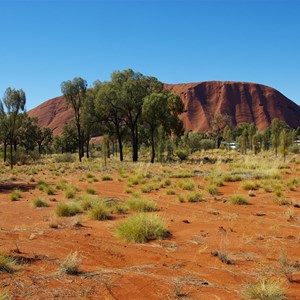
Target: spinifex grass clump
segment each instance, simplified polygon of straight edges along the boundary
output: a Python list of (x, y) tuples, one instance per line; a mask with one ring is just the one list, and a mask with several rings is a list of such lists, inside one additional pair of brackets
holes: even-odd
[(81, 260), (78, 255), (78, 254), (77, 250), (76, 252), (70, 253), (66, 258), (62, 264), (60, 265), (59, 269), (61, 273), (72, 275), (75, 275), (79, 273), (79, 268), (81, 261)]
[(153, 201), (137, 197), (131, 197), (126, 201), (126, 205), (130, 208), (128, 209), (138, 212), (152, 212), (157, 210), (157, 207), (155, 202)]
[(76, 204), (72, 203), (59, 203), (56, 208), (55, 212), (57, 216), (62, 217), (68, 217), (73, 216), (81, 212), (80, 208)]
[(116, 236), (129, 242), (144, 243), (150, 240), (157, 239), (162, 239), (168, 235), (168, 230), (166, 225), (162, 222), (161, 218), (157, 216), (149, 215), (142, 213), (132, 216), (120, 224), (117, 228), (116, 232)]
[(241, 183), (242, 190), (243, 189), (248, 191), (251, 190), (256, 190), (260, 188), (260, 186), (258, 182), (250, 181), (245, 181)]
[(15, 259), (14, 259), (10, 257), (0, 253), (0, 272), (13, 273), (16, 269), (16, 263)]
[(212, 184), (206, 187), (206, 191), (211, 195), (214, 196), (218, 195), (218, 189), (216, 185), (214, 184)]
[(47, 207), (50, 205), (42, 199), (41, 198), (37, 198), (31, 201), (33, 202), (31, 203), (33, 207)]
[(228, 200), (230, 204), (237, 205), (245, 205), (249, 204), (249, 201), (244, 197), (240, 195), (236, 194), (237, 195), (233, 195), (228, 199), (230, 200)]
[(199, 192), (190, 192), (192, 193), (188, 193), (186, 196), (187, 201), (190, 202), (199, 202), (204, 201), (203, 195)]
[(244, 297), (244, 299), (251, 300), (282, 300), (286, 299), (285, 294), (285, 292), (281, 285), (281, 281), (279, 280), (266, 278), (262, 278), (257, 281), (258, 282), (250, 283), (246, 284), (244, 288), (242, 293)]
[(99, 221), (103, 220), (107, 220), (110, 218), (109, 213), (109, 211), (105, 205), (101, 203), (101, 204), (94, 205), (89, 211), (88, 213), (89, 219), (93, 220), (97, 220)]
[(181, 180), (178, 184), (179, 187), (184, 190), (188, 190), (191, 191), (195, 189), (195, 185), (194, 181), (190, 180), (186, 179), (188, 180)]
[(10, 195), (11, 201), (18, 201), (21, 197), (21, 191), (19, 189), (15, 189)]

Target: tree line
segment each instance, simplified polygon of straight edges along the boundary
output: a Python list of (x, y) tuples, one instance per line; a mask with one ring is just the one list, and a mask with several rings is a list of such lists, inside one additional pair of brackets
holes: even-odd
[[(299, 138), (300, 129), (290, 129), (284, 122), (277, 119), (273, 120), (271, 126), (263, 131), (258, 131), (254, 124), (241, 124), (233, 127), (229, 116), (216, 113), (211, 116), (210, 131), (206, 133), (198, 132), (184, 132), (182, 122), (178, 117), (185, 112), (183, 103), (179, 96), (165, 89), (163, 84), (156, 77), (146, 76), (130, 69), (122, 71), (116, 71), (112, 73), (110, 81), (104, 82), (97, 81), (89, 89), (85, 79), (78, 77), (61, 83), (61, 91), (67, 103), (74, 113), (74, 119), (64, 126), (61, 136), (54, 136), (49, 128), (40, 128), (37, 124), (37, 119), (29, 117), (25, 112), (26, 97), (23, 90), (7, 89), (0, 104), (0, 142), (5, 162), (8, 158), (12, 169), (18, 158), (20, 152), (40, 154), (58, 152), (77, 152), (80, 162), (85, 155), (88, 159), (90, 155), (90, 141), (93, 136), (103, 136), (103, 142), (105, 146), (105, 153), (110, 154), (111, 144), (113, 152), (117, 149), (120, 161), (124, 159), (124, 144), (130, 144), (132, 161), (136, 162), (139, 158), (139, 151), (142, 146), (151, 149), (150, 161), (170, 159), (176, 154), (182, 159), (186, 158), (189, 154), (199, 150), (206, 150), (220, 147), (225, 140), (225, 147), (230, 152), (230, 144), (234, 141), (238, 143), (240, 152), (244, 154), (251, 150), (254, 154), (273, 148), (277, 157), (279, 151), (285, 156), (290, 146)], [(6, 155), (9, 149), (9, 157)]]

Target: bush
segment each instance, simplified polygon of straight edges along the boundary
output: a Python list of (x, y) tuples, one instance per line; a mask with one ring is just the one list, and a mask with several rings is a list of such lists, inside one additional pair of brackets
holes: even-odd
[(240, 195), (233, 195), (229, 198), (229, 202), (230, 204), (239, 205), (245, 205), (249, 204), (248, 200), (242, 196)]
[(191, 192), (193, 193), (189, 193), (186, 198), (187, 198), (188, 202), (197, 202), (204, 201), (202, 194), (199, 192)]
[(194, 181), (190, 180), (181, 180), (178, 184), (178, 186), (184, 190), (190, 190), (188, 191), (194, 190), (195, 186)]
[(19, 189), (15, 189), (10, 195), (11, 201), (18, 201), (21, 197), (21, 191)]
[(75, 275), (79, 273), (79, 268), (81, 261), (81, 260), (78, 256), (78, 252), (76, 251), (77, 252), (70, 253), (66, 258), (59, 268), (60, 272), (66, 274)]
[(95, 195), (96, 194), (96, 190), (92, 188), (88, 187), (87, 189), (86, 187), (86, 193), (91, 195)]
[(245, 181), (241, 183), (242, 190), (243, 189), (248, 191), (251, 190), (255, 190), (259, 189), (260, 186), (259, 183), (252, 181)]
[(65, 190), (65, 198), (70, 199), (74, 198), (77, 191), (78, 190), (74, 187), (70, 186)]
[(167, 195), (174, 195), (177, 193), (172, 189), (168, 189), (166, 192)]
[(0, 272), (13, 273), (16, 269), (16, 263), (15, 259), (11, 258), (11, 257), (4, 255), (0, 253)]
[(206, 190), (209, 194), (213, 196), (218, 195), (218, 190), (216, 185), (212, 184), (212, 185), (207, 186)]
[(117, 228), (116, 232), (116, 236), (129, 242), (144, 243), (150, 240), (156, 239), (160, 239), (166, 237), (168, 233), (167, 226), (162, 222), (161, 218), (157, 216), (153, 216), (140, 213), (129, 218), (120, 224)]
[(114, 179), (109, 175), (103, 175), (101, 178), (102, 181), (111, 181)]
[(155, 202), (150, 200), (132, 197), (133, 198), (129, 198), (126, 202), (126, 204), (129, 208), (130, 209), (137, 212), (152, 212), (157, 210), (157, 207)]
[(55, 189), (53, 186), (49, 186), (44, 188), (44, 192), (49, 195), (54, 195), (56, 190)]
[(158, 190), (159, 189), (158, 185), (154, 184), (148, 184), (141, 186), (141, 189), (142, 193), (148, 193), (154, 190)]
[(76, 204), (70, 203), (59, 203), (56, 208), (55, 212), (57, 216), (62, 217), (68, 217), (73, 216), (81, 212), (79, 208)]
[(43, 200), (39, 198), (32, 200), (32, 206), (35, 207), (48, 207), (49, 205), (48, 203)]
[(186, 150), (181, 149), (177, 149), (175, 153), (176, 153), (176, 154), (181, 161), (185, 161), (188, 157), (188, 151)]
[(108, 220), (109, 218), (109, 212), (107, 208), (102, 204), (100, 204), (93, 206), (89, 211), (89, 215), (88, 213), (89, 219), (94, 220)]
[(281, 300), (286, 299), (285, 295), (284, 294), (284, 290), (281, 286), (281, 282), (280, 280), (276, 280), (265, 278), (261, 279), (260, 278), (257, 282), (253, 283), (246, 284), (243, 290), (243, 295), (245, 299), (252, 300)]

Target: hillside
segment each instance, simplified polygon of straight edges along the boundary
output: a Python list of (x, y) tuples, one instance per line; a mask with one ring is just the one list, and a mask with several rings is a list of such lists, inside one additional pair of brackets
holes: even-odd
[[(184, 124), (185, 130), (202, 131), (209, 131), (211, 115), (215, 113), (228, 114), (231, 118), (232, 125), (236, 125), (245, 122), (249, 123), (254, 122), (258, 129), (262, 130), (269, 126), (273, 118), (278, 118), (286, 122), (290, 127), (295, 128), (300, 127), (300, 107), (292, 101), (276, 90), (270, 87), (254, 83), (234, 82), (208, 81), (209, 82), (177, 84), (164, 84), (166, 88), (179, 95), (184, 103), (186, 111), (181, 117)], [(49, 127), (53, 130), (54, 134), (60, 134), (64, 125), (69, 122), (73, 115), (72, 110), (67, 107), (63, 97), (61, 96), (48, 100), (27, 113), (31, 116), (38, 117), (40, 126), (45, 127)]]

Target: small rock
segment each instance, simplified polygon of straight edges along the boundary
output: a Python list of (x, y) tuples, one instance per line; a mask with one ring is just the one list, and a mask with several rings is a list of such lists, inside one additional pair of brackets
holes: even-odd
[(189, 224), (191, 222), (186, 219), (181, 222)]

